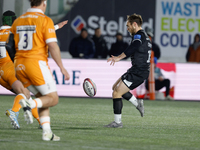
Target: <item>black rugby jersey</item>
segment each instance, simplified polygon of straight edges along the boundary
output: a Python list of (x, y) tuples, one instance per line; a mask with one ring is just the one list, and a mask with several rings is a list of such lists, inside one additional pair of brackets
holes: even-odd
[(151, 50), (152, 46), (151, 42), (148, 36), (144, 31), (145, 30), (139, 30), (136, 34), (132, 36), (132, 40), (130, 45), (129, 46), (124, 52), (127, 57), (131, 56), (132, 67), (137, 69), (140, 70), (145, 70), (149, 69), (150, 63)]

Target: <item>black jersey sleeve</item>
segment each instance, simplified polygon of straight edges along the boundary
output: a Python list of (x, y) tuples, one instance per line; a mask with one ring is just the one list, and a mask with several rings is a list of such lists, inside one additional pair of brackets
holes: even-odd
[(11, 33), (10, 32), (9, 39), (7, 41), (5, 46), (8, 53), (12, 61), (14, 62), (15, 52), (16, 54), (15, 46), (14, 35)]
[(134, 40), (133, 40), (131, 44), (124, 52), (124, 54), (127, 56), (125, 57), (130, 57), (134, 52), (135, 50), (139, 48), (142, 44), (142, 41), (138, 39)]

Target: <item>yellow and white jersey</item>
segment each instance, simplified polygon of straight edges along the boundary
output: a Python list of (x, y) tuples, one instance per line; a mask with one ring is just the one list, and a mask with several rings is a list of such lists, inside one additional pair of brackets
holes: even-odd
[(7, 52), (5, 47), (6, 41), (9, 36), (10, 30), (11, 27), (9, 26), (1, 26), (0, 29), (0, 66), (4, 65), (3, 64), (8, 62), (11, 61), (10, 57)]
[(11, 28), (11, 31), (14, 35), (15, 44), (16, 52), (15, 59), (22, 58), (27, 58), (47, 61), (48, 55), (48, 49), (47, 44), (51, 42), (57, 42), (57, 39), (55, 31), (54, 24), (51, 18), (47, 17), (43, 12), (42, 10), (33, 8), (29, 8), (27, 12), (15, 20)]

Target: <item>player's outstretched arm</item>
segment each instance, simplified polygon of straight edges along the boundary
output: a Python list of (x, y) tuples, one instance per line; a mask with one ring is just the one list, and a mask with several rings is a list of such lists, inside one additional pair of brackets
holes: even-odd
[(56, 42), (50, 42), (52, 43), (48, 43), (48, 45), (51, 56), (54, 60), (60, 69), (63, 75), (65, 76), (65, 80), (69, 80), (70, 78), (70, 76), (66, 69), (64, 67), (62, 62), (60, 53), (60, 49)]
[(112, 54), (110, 58), (108, 58), (107, 62), (111, 62), (110, 65), (114, 65), (115, 63), (116, 62), (117, 62), (126, 57), (127, 56), (123, 53), (118, 56), (113, 56)]
[(68, 20), (61, 22), (54, 26), (55, 28), (55, 30), (61, 29), (62, 27), (68, 23)]

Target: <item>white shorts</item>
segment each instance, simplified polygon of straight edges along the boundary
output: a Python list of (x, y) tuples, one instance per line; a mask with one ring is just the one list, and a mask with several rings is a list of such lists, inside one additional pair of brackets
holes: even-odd
[(27, 59), (29, 60), (23, 61), (20, 60), (15, 63), (16, 66), (15, 67), (17, 78), (22, 82), (24, 86), (28, 88), (34, 95), (38, 93), (39, 92), (43, 95), (45, 95), (57, 91), (56, 86), (56, 84), (50, 69), (47, 62), (45, 61), (37, 60), (33, 60)]

